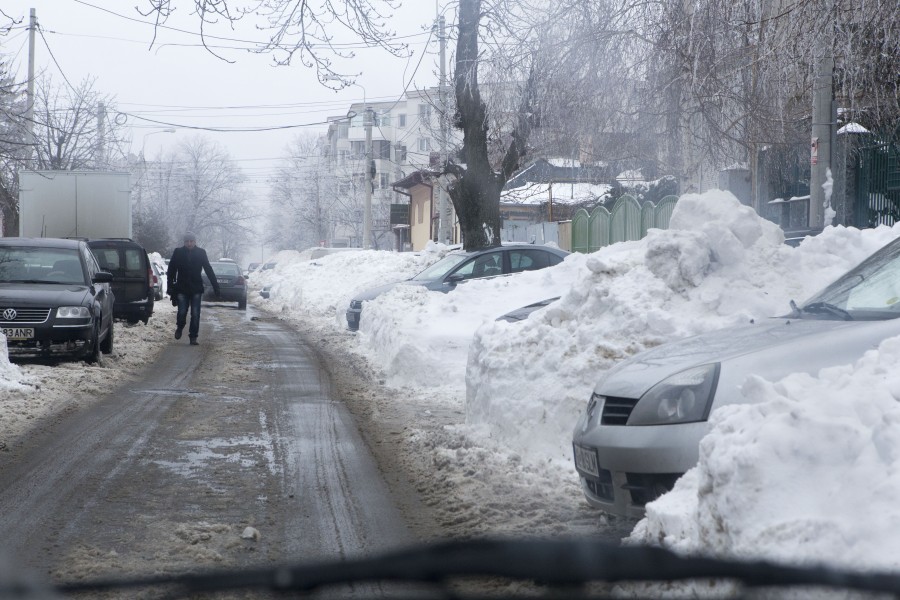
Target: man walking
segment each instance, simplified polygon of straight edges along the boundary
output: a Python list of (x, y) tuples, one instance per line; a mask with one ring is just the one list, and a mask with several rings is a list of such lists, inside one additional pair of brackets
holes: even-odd
[(188, 332), (191, 345), (198, 345), (198, 341), (201, 301), (204, 290), (201, 271), (205, 271), (217, 297), (221, 294), (217, 279), (204, 249), (196, 246), (196, 236), (189, 232), (184, 235), (184, 245), (174, 250), (169, 263), (167, 274), (168, 291), (173, 303), (177, 308), (175, 339), (180, 339), (185, 325), (188, 307), (190, 307), (190, 323)]

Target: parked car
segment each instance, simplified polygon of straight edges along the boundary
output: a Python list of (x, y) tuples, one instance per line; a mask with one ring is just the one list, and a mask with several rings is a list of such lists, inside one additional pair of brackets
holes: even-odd
[(250, 262), (248, 266), (243, 272), (245, 278), (249, 279), (251, 273), (259, 267), (261, 263), (255, 262)]
[(155, 300), (161, 300), (166, 296), (167, 290), (167, 277), (166, 272), (162, 265), (157, 263), (151, 262), (151, 267), (153, 271), (153, 278), (154, 296)]
[(458, 284), (471, 279), (505, 275), (530, 270), (536, 270), (559, 264), (569, 253), (554, 247), (525, 244), (515, 244), (472, 251), (461, 250), (452, 252), (420, 273), (410, 279), (379, 286), (365, 291), (353, 298), (346, 313), (349, 330), (357, 330), (359, 326), (363, 303), (374, 298), (398, 285), (419, 285), (433, 291), (448, 292), (454, 289)]
[(118, 319), (123, 319), (132, 324), (142, 320), (146, 324), (153, 312), (155, 297), (153, 282), (153, 272), (147, 252), (140, 244), (128, 238), (105, 238), (88, 240), (88, 245), (103, 270), (113, 274), (112, 286), (115, 297), (114, 316)]
[(617, 516), (641, 517), (645, 504), (671, 489), (675, 481), (698, 462), (700, 441), (709, 430), (708, 419), (711, 412), (724, 405), (749, 402), (739, 391), (748, 376), (758, 375), (773, 382), (794, 372), (817, 373), (821, 368), (852, 363), (887, 338), (900, 335), (900, 240), (896, 240), (877, 252), (799, 307), (792, 302), (791, 314), (667, 343), (623, 361), (600, 379), (574, 429), (573, 444), (575, 464), (587, 502)]
[(114, 343), (112, 273), (102, 271), (94, 256), (84, 241), (47, 238), (0, 238), (0, 330), (6, 337), (9, 356), (65, 357), (97, 362), (101, 353), (112, 353)]
[(497, 321), (518, 322), (526, 319), (534, 312), (548, 306), (560, 298), (561, 297), (557, 296), (552, 298), (546, 299), (521, 307), (502, 315), (496, 319)]
[(242, 310), (246, 309), (247, 297), (247, 290), (246, 281), (238, 265), (234, 261), (228, 260), (226, 261), (214, 261), (210, 263), (215, 274), (220, 289), (221, 295), (217, 298), (210, 282), (205, 272), (201, 274), (204, 286), (204, 300), (220, 300), (238, 302), (238, 308)]

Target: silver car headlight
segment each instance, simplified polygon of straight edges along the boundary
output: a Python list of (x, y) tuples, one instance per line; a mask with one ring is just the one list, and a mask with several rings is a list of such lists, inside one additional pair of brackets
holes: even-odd
[(79, 306), (63, 306), (57, 308), (57, 318), (62, 319), (89, 319), (91, 315), (87, 307)]
[(692, 368), (672, 375), (646, 392), (637, 403), (628, 421), (627, 425), (659, 425), (679, 423), (700, 422), (706, 420), (715, 393), (720, 367), (719, 362)]

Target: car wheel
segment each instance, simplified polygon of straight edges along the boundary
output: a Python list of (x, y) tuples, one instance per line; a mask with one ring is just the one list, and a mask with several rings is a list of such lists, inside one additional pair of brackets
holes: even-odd
[(92, 364), (98, 363), (100, 360), (100, 345), (99, 341), (100, 329), (99, 322), (95, 322), (91, 338), (88, 342), (84, 357), (85, 362)]
[(241, 310), (246, 310), (247, 303), (246, 301), (246, 297), (238, 302), (238, 308)]
[(100, 351), (105, 354), (109, 354), (113, 351), (114, 341), (114, 323), (110, 321), (110, 327), (106, 338), (101, 342), (100, 347)]

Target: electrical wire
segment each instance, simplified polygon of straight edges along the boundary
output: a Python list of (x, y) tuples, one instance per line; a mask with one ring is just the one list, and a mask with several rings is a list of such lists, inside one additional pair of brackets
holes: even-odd
[(78, 94), (78, 90), (72, 85), (55, 56), (47, 41), (39, 24), (36, 23), (36, 28), (54, 64), (56, 65), (57, 69), (69, 87), (74, 93)]

